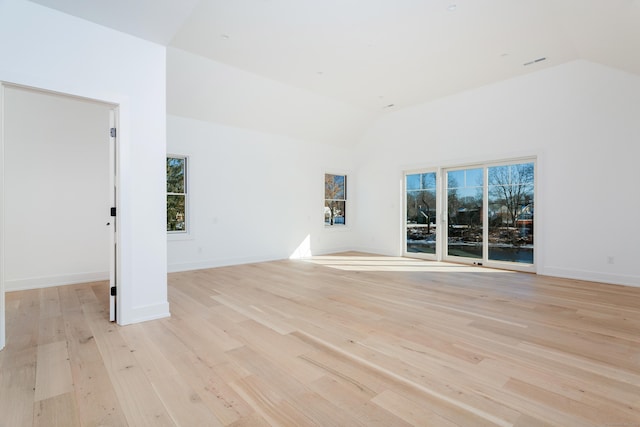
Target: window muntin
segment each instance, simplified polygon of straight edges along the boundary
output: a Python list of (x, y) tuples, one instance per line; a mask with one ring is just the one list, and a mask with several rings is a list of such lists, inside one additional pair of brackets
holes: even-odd
[(166, 169), (167, 193), (166, 209), (167, 211), (167, 232), (174, 233), (185, 233), (188, 231), (187, 214), (187, 158), (183, 156), (167, 156)]
[(325, 174), (325, 192), (324, 219), (325, 225), (331, 226), (334, 225), (346, 225), (346, 215), (347, 187), (347, 176), (345, 175)]

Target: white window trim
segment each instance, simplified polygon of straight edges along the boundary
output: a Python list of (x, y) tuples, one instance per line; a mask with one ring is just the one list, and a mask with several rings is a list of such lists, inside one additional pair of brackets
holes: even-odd
[[(186, 231), (166, 231), (168, 241), (189, 240), (193, 240), (193, 224), (191, 212), (191, 193), (190, 170), (192, 166), (192, 160), (190, 155), (180, 154), (175, 154), (167, 153), (165, 158), (170, 158), (185, 159), (185, 217)], [(165, 195), (176, 194), (182, 194), (180, 193), (167, 193), (165, 188)]]
[[(351, 172), (343, 170), (325, 169), (322, 174), (322, 222), (324, 230), (331, 231), (344, 231), (352, 229), (353, 218), (355, 217), (353, 210), (353, 202), (352, 191), (354, 178)], [(345, 190), (346, 194), (345, 203), (345, 210), (347, 214), (345, 218), (345, 224), (326, 224), (324, 220), (324, 208), (326, 199), (324, 198), (325, 192), (325, 174), (345, 176), (346, 181)]]

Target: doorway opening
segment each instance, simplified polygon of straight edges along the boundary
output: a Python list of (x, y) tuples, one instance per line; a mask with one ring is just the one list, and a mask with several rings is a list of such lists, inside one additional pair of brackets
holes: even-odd
[(10, 84), (1, 84), (0, 88), (2, 96), (2, 132), (1, 137), (3, 177), (0, 183), (2, 211), (0, 222), (2, 233), (0, 256), (2, 267), (0, 282), (1, 335), (0, 349), (4, 343), (4, 292), (87, 282), (106, 281), (104, 293), (110, 296), (110, 319), (116, 320), (115, 293), (110, 291), (117, 281), (117, 224), (111, 208), (117, 208), (117, 139), (115, 131), (118, 115), (118, 105)]

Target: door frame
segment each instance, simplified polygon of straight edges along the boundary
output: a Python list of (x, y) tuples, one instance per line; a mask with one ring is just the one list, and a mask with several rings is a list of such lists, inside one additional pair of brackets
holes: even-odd
[(111, 209), (109, 213), (109, 259), (109, 320), (113, 322), (117, 322), (117, 285), (119, 284), (118, 275), (118, 261), (119, 257), (118, 232), (119, 229), (118, 222), (118, 139), (117, 135), (118, 129), (118, 121), (119, 107), (113, 107), (110, 111), (109, 125), (110, 129), (109, 144), (109, 202)]
[[(533, 273), (537, 273), (537, 267), (540, 263), (539, 261), (541, 243), (539, 237), (540, 221), (540, 215), (534, 215), (533, 236), (534, 234), (533, 264), (526, 264), (514, 262), (489, 260), (487, 251), (488, 247), (488, 226), (483, 226), (483, 258), (479, 259), (447, 255), (447, 198), (447, 186), (446, 171), (479, 168), (483, 168), (483, 207), (482, 218), (483, 224), (488, 225), (488, 210), (486, 205), (488, 198), (487, 172), (489, 167), (512, 164), (525, 163), (533, 163), (534, 171), (534, 205), (539, 212), (538, 194), (539, 190), (538, 167), (541, 157), (540, 153), (525, 154), (521, 156), (499, 159), (487, 159), (462, 163), (455, 163), (436, 166), (432, 165), (419, 168), (406, 169), (402, 171), (402, 210), (402, 231), (401, 235), (402, 249), (402, 255), (406, 257), (465, 264), (478, 265), (493, 268)], [(407, 196), (406, 175), (436, 172), (436, 199), (437, 203), (436, 212), (436, 255), (407, 252), (407, 241), (406, 237), (407, 223)]]
[[(404, 257), (416, 258), (434, 261), (440, 260), (442, 234), (440, 230), (442, 222), (441, 219), (442, 211), (440, 208), (441, 203), (440, 198), (442, 190), (441, 168), (425, 168), (421, 169), (403, 171), (402, 199), (403, 197), (402, 230), (402, 253)], [(435, 208), (436, 216), (435, 221), (436, 233), (435, 254), (416, 252), (407, 252), (407, 229), (408, 225), (407, 218), (408, 201), (407, 196), (407, 175), (424, 174), (434, 172), (436, 180), (435, 186), (436, 194), (436, 204)]]
[[(486, 164), (473, 164), (449, 167), (445, 167), (441, 169), (442, 190), (441, 195), (441, 208), (442, 238), (441, 259), (448, 262), (453, 262), (465, 264), (480, 265), (478, 266), (486, 265), (485, 252), (487, 240), (486, 201), (486, 190), (487, 186), (486, 173)], [(481, 248), (482, 258), (476, 258), (461, 256), (448, 255), (449, 247), (449, 218), (448, 191), (449, 187), (448, 176), (448, 172), (475, 170), (482, 169), (482, 203), (481, 220), (483, 225), (482, 230), (482, 244)]]
[[(6, 316), (5, 293), (5, 255), (6, 251), (5, 242), (5, 179), (4, 175), (5, 153), (4, 121), (5, 103), (5, 87), (12, 87), (70, 98), (74, 98), (102, 104), (110, 107), (113, 115), (113, 123), (118, 127), (120, 115), (120, 104), (98, 99), (70, 94), (47, 89), (0, 81), (0, 202), (0, 350), (4, 349), (6, 342)], [(113, 233), (115, 247), (113, 251), (113, 264), (110, 263), (110, 275), (116, 283), (123, 283), (120, 279), (121, 253), (120, 248), (117, 242), (121, 241), (121, 227), (115, 227), (115, 232)], [(113, 156), (113, 169), (114, 173), (113, 180), (114, 188), (120, 188), (119, 157), (119, 138), (110, 138), (113, 144), (113, 150), (110, 143), (109, 157)], [(110, 310), (112, 303), (115, 310), (116, 304), (120, 306), (120, 291), (115, 298), (110, 297)], [(119, 206), (120, 196), (119, 192), (115, 191), (113, 201), (115, 209)], [(112, 320), (116, 320), (115, 312), (114, 310)]]
[(4, 348), (6, 343), (5, 326), (5, 292), (4, 277), (5, 243), (4, 238), (5, 234), (4, 219), (5, 205), (4, 201), (5, 197), (4, 176), (4, 115), (4, 95), (5, 85), (0, 80), (0, 351)]

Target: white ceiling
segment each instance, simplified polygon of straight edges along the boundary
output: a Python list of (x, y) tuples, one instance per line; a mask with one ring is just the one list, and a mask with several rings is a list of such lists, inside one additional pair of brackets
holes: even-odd
[[(292, 86), (320, 94), (371, 112), (390, 111), (578, 59), (590, 60), (640, 75), (640, 0), (280, 0), (31, 0), (37, 3), (161, 44), (196, 54)], [(528, 65), (524, 64), (540, 58), (547, 59)]]

